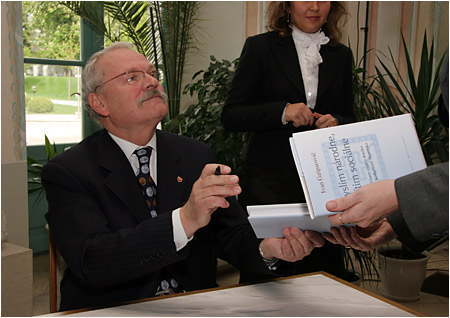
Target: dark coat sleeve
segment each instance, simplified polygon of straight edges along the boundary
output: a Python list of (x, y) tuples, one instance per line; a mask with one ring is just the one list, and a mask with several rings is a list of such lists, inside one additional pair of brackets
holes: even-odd
[(435, 242), (442, 237), (448, 235), (449, 213), (448, 162), (434, 165), (420, 171), (396, 179), (395, 184), (395, 188), (399, 204), (400, 210), (392, 215), (388, 217), (388, 219), (399, 239), (414, 251), (420, 252)]
[[(323, 89), (323, 93), (319, 90), (319, 95), (317, 111), (322, 114), (330, 114), (338, 120), (339, 125), (341, 125), (355, 122), (354, 107), (353, 84), (353, 57), (350, 49), (339, 43), (336, 47), (327, 47), (322, 50), (329, 51), (330, 56), (335, 55), (339, 56), (338, 61), (332, 63), (343, 63), (337, 69), (335, 75), (329, 84), (332, 88), (322, 88), (319, 83), (319, 89)], [(320, 78), (321, 81), (327, 76), (325, 76)], [(331, 105), (333, 105), (331, 108), (327, 108)], [(321, 70), (319, 65), (319, 73)]]
[(279, 72), (273, 64), (269, 62), (272, 58), (270, 50), (267, 43), (262, 39), (258, 37), (248, 37), (245, 43), (240, 57), (239, 64), (226, 99), (222, 114), (222, 122), (226, 130), (235, 131), (252, 131), (267, 130), (283, 127), (281, 116), (286, 105), (290, 100), (289, 95), (283, 96), (273, 96), (268, 99), (265, 98), (266, 92), (264, 90), (268, 86), (272, 85), (273, 80)]

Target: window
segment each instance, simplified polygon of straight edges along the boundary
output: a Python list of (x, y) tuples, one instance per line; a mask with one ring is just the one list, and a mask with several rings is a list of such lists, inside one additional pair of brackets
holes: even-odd
[(93, 130), (94, 124), (89, 121), (83, 111), (81, 103), (81, 72), (87, 57), (103, 47), (103, 37), (98, 35), (90, 26), (71, 11), (56, 2), (40, 2), (24, 1), (22, 4), (24, 36), (24, 68), (26, 108), (26, 124), (27, 146), (44, 145), (44, 134), (53, 142), (66, 145), (79, 142), (82, 138)]
[(81, 88), (81, 67), (77, 66), (68, 66), (36, 64), (25, 64), (26, 117), (27, 146), (44, 144), (44, 135), (57, 144), (67, 144), (79, 142), (82, 138), (81, 119), (82, 119), (81, 100), (79, 93)]
[[(56, 143), (60, 153), (62, 145), (69, 146), (77, 142), (99, 128), (83, 110), (81, 103), (81, 74), (82, 68), (89, 57), (103, 47), (103, 36), (88, 23), (61, 5), (56, 2), (40, 2), (22, 1), (24, 49), (24, 76), (25, 80), (27, 156), (45, 164), (47, 157), (44, 145), (44, 136), (47, 135), (50, 141)], [(45, 200), (38, 196), (38, 192), (29, 194), (29, 233), (30, 247), (34, 253), (48, 251), (48, 233), (45, 227), (46, 223), (44, 216), (48, 208)]]

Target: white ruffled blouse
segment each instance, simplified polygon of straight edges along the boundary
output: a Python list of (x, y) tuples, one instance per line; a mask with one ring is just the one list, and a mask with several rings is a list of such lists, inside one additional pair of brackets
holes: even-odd
[(315, 107), (317, 96), (319, 72), (319, 64), (323, 61), (319, 51), (320, 51), (320, 46), (328, 43), (331, 40), (320, 30), (315, 33), (306, 33), (302, 31), (294, 26), (292, 26), (293, 31), (292, 34), (297, 52), (306, 95), (307, 101), (307, 106), (312, 109)]

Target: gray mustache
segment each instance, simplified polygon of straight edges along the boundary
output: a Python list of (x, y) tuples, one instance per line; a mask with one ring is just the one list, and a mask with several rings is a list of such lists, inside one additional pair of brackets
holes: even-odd
[(142, 103), (145, 101), (150, 99), (155, 96), (160, 97), (162, 98), (165, 103), (167, 103), (167, 94), (164, 93), (159, 90), (155, 89), (145, 91), (137, 100), (137, 103), (140, 109), (142, 107)]

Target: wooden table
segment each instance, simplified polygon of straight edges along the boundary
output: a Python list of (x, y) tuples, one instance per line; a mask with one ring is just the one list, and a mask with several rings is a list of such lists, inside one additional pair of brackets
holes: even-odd
[(197, 317), (204, 316), (322, 316), (372, 316), (396, 317), (405, 316), (423, 316), (421, 314), (401, 305), (377, 295), (364, 290), (354, 285), (323, 272), (314, 273), (278, 279), (264, 283), (245, 285), (238, 285), (222, 288), (218, 288), (142, 300), (102, 309), (64, 312), (53, 314), (48, 316), (72, 315), (77, 316), (150, 316), (193, 316)]

